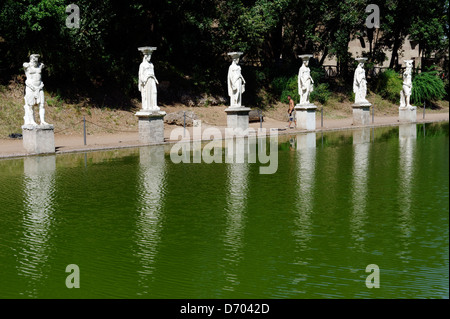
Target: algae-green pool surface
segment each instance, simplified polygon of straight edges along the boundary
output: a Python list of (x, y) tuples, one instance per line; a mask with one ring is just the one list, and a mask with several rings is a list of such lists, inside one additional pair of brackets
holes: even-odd
[[(260, 162), (228, 163), (174, 163), (169, 154), (170, 145), (134, 148), (109, 151), (39, 156), (0, 161), (0, 298), (98, 298), (217, 299), (388, 298), (449, 298), (449, 123), (403, 125), (399, 127), (371, 128), (338, 132), (278, 135), (277, 168), (275, 174), (260, 174)], [(78, 283), (80, 288), (67, 288)]]

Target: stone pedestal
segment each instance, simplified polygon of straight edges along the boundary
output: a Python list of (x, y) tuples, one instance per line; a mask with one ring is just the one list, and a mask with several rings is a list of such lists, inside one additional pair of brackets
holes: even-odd
[(249, 125), (249, 113), (251, 109), (246, 107), (230, 107), (225, 110), (227, 114), (227, 127), (230, 128), (236, 129), (240, 129), (244, 131), (248, 129)]
[(417, 122), (416, 106), (412, 106), (410, 107), (399, 107), (399, 121), (402, 122), (407, 122), (412, 123)]
[(134, 114), (138, 117), (139, 121), (138, 125), (139, 129), (139, 142), (147, 144), (155, 144), (164, 142), (164, 117), (166, 114), (166, 112), (157, 110), (153, 111), (144, 111), (142, 110)]
[(353, 125), (366, 125), (370, 124), (370, 107), (373, 105), (370, 103), (357, 103), (359, 104), (354, 104), (352, 105), (353, 111)]
[(54, 130), (54, 125), (23, 125), (22, 128), (23, 141), (23, 145), (27, 153), (34, 154), (38, 154), (55, 153)]
[(297, 104), (295, 107), (296, 116), (297, 128), (309, 130), (315, 130), (316, 128), (316, 117), (315, 115), (317, 107), (316, 105), (309, 103), (307, 104)]

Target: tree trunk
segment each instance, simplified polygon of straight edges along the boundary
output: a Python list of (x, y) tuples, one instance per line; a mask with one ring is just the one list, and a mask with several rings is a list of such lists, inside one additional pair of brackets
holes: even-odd
[(400, 45), (400, 36), (396, 36), (395, 40), (394, 41), (392, 52), (391, 59), (389, 66), (389, 68), (393, 69), (391, 68), (397, 69), (398, 67), (398, 52)]
[(369, 43), (369, 54), (370, 58), (374, 59), (373, 58), (373, 36), (374, 34), (373, 29), (368, 29), (367, 31), (367, 35)]
[(267, 49), (263, 50), (265, 58), (269, 61), (274, 61), (276, 64), (282, 60), (280, 58), (282, 53), (283, 35), (283, 19), (280, 19), (275, 29), (271, 32), (269, 34), (266, 41), (266, 48)]
[(328, 47), (325, 47), (323, 54), (319, 62), (319, 66), (322, 66), (325, 60), (328, 53)]

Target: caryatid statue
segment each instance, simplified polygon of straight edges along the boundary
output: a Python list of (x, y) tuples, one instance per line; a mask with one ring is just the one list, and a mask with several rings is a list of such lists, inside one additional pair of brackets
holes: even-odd
[(367, 85), (364, 67), (364, 64), (367, 59), (368, 58), (357, 58), (356, 61), (358, 61), (358, 65), (355, 71), (354, 76), (353, 87), (353, 91), (355, 94), (355, 104), (362, 104), (369, 103), (367, 99), (364, 97), (366, 97), (367, 89)]
[(141, 47), (137, 49), (144, 54), (143, 60), (139, 68), (139, 81), (138, 88), (141, 93), (142, 101), (142, 110), (147, 111), (156, 111), (161, 109), (157, 105), (157, 89), (156, 85), (159, 84), (155, 76), (153, 64), (150, 62), (151, 58), (152, 52), (156, 50), (156, 47)]
[(411, 107), (410, 102), (410, 98), (412, 91), (412, 72), (413, 60), (404, 60), (406, 67), (405, 71), (403, 74), (403, 84), (402, 89), (400, 93), (400, 107), (406, 108)]
[(37, 125), (34, 119), (33, 106), (39, 105), (40, 125), (49, 125), (45, 122), (44, 95), (42, 77), (41, 75), (44, 64), (38, 62), (39, 56), (38, 54), (32, 54), (30, 57), (30, 61), (23, 64), (26, 76), (25, 86), (26, 84), (25, 93), (25, 103), (24, 107), (25, 111), (24, 122), (25, 125)]
[(310, 104), (309, 99), (310, 94), (313, 90), (313, 86), (314, 82), (311, 76), (309, 66), (308, 68), (309, 60), (313, 55), (307, 54), (305, 55), (299, 55), (303, 62), (299, 70), (298, 77), (298, 90), (300, 97), (300, 105)]
[(241, 73), (241, 67), (238, 65), (240, 56), (244, 53), (241, 52), (232, 52), (227, 54), (231, 56), (233, 60), (228, 70), (227, 83), (228, 90), (228, 94), (230, 97), (230, 107), (234, 107), (238, 108), (242, 106), (242, 95), (245, 91), (245, 81)]

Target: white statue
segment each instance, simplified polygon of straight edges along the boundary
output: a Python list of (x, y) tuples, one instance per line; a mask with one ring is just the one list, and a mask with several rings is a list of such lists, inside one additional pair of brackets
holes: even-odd
[(310, 70), (308, 66), (309, 60), (313, 55), (302, 55), (298, 56), (303, 59), (303, 63), (299, 70), (298, 79), (298, 90), (300, 97), (300, 105), (310, 104), (309, 99), (310, 94), (313, 90), (313, 86), (314, 82), (310, 74)]
[(139, 68), (139, 82), (138, 87), (142, 97), (142, 110), (147, 111), (156, 111), (161, 109), (157, 105), (157, 90), (156, 85), (159, 84), (155, 76), (153, 64), (150, 61), (152, 52), (157, 49), (154, 47), (142, 47), (138, 48), (144, 55), (143, 60)]
[(366, 100), (367, 87), (366, 76), (365, 78), (364, 62), (368, 59), (366, 58), (358, 58), (356, 59), (359, 63), (358, 66), (355, 71), (354, 76), (353, 87), (353, 91), (355, 94), (355, 104), (364, 104), (369, 103), (367, 99)]
[(242, 106), (242, 95), (245, 91), (245, 81), (241, 73), (241, 67), (238, 65), (240, 56), (244, 53), (241, 52), (232, 52), (227, 54), (232, 57), (233, 61), (228, 70), (227, 83), (228, 89), (228, 93), (230, 97), (230, 107), (238, 108)]
[(41, 78), (42, 69), (44, 66), (44, 64), (38, 62), (39, 54), (32, 54), (30, 57), (30, 63), (24, 63), (23, 65), (25, 72), (27, 78), (25, 82), (26, 87), (25, 90), (25, 103), (24, 107), (25, 111), (24, 122), (25, 125), (37, 125), (34, 119), (33, 106), (38, 104), (39, 106), (40, 125), (48, 125), (44, 119), (45, 115), (44, 102), (44, 93), (43, 89), (44, 85)]
[(406, 65), (406, 69), (404, 73), (403, 74), (403, 85), (402, 89), (400, 93), (400, 107), (405, 108), (411, 108), (410, 102), (410, 98), (412, 90), (412, 72), (413, 60), (404, 60), (404, 61)]

